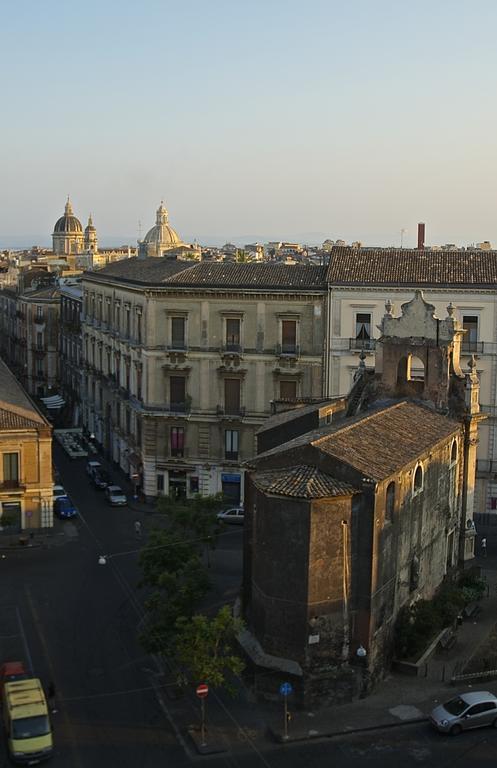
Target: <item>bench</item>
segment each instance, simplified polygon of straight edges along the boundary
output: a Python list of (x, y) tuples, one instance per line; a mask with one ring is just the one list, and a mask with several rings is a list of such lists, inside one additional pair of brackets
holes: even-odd
[(475, 619), (481, 611), (480, 607), (477, 602), (472, 602), (465, 606), (462, 612), (463, 617), (466, 619)]
[(443, 633), (440, 638), (438, 644), (441, 650), (446, 651), (450, 650), (456, 642), (456, 635), (455, 631), (451, 628), (447, 628)]

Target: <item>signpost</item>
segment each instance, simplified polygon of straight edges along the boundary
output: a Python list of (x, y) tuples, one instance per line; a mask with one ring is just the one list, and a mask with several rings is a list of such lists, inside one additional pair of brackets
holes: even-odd
[(292, 685), (288, 682), (285, 682), (280, 685), (279, 693), (283, 696), (284, 702), (284, 735), (283, 737), (285, 741), (288, 740), (288, 721), (289, 717), (287, 701), (288, 697), (293, 691)]
[(135, 501), (138, 497), (137, 492), (138, 483), (139, 479), (139, 474), (137, 473), (132, 473), (131, 477), (133, 484), (133, 497)]
[(196, 691), (197, 696), (201, 699), (201, 746), (204, 747), (206, 746), (205, 735), (205, 700), (208, 695), (209, 691), (208, 685), (206, 683), (202, 683), (197, 686)]

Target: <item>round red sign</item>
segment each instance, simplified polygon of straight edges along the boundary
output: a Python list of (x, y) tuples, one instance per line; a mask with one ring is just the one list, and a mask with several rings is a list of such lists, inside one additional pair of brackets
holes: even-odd
[(209, 691), (208, 685), (204, 683), (199, 685), (198, 685), (196, 689), (196, 693), (199, 698), (203, 698), (207, 696)]

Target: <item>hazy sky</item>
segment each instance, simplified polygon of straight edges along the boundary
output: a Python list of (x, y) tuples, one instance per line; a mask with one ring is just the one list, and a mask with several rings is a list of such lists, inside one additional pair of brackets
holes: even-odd
[(497, 3), (493, 0), (258, 0), (43, 0), (21, 0), (0, 3), (1, 54), (0, 85), (0, 248), (16, 237), (49, 241), (55, 220), (62, 214), (67, 193), (84, 225), (90, 211), (102, 240), (137, 239), (140, 220), (143, 234), (155, 221), (155, 211), (162, 197), (169, 209), (171, 222), (183, 238), (219, 241), (245, 236), (319, 241), (324, 236), (381, 245), (400, 242), (400, 229), (406, 227), (405, 245), (414, 245), (417, 221), (427, 221), (427, 243), (466, 243), (490, 238), (497, 245), (496, 154)]

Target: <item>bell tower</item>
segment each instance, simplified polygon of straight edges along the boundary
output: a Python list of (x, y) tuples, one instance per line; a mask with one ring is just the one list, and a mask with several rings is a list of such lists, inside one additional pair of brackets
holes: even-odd
[(454, 316), (454, 308), (451, 302), (447, 308), (447, 317), (442, 320), (435, 316), (435, 307), (426, 302), (421, 291), (417, 290), (413, 299), (402, 305), (400, 317), (393, 317), (391, 304), (388, 300), (385, 305), (386, 312), (379, 327), (382, 333), (376, 359), (376, 372), (380, 375), (381, 387), (389, 396), (400, 397), (414, 397), (429, 401), (440, 411), (447, 411), (450, 406), (455, 382), (464, 383), (464, 376), (460, 367), (461, 340), (465, 332), (461, 324)]

